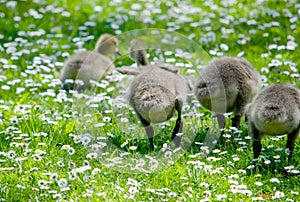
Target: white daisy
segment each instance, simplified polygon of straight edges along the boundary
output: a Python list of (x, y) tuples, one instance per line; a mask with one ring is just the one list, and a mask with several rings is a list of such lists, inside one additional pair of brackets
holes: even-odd
[(65, 178), (61, 178), (57, 183), (60, 188), (62, 189), (67, 187), (68, 186), (68, 182)]

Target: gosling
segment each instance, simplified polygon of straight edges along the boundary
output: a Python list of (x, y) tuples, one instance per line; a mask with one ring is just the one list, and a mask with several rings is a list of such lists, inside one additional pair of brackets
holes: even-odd
[(83, 86), (78, 88), (89, 89), (91, 86), (90, 80), (98, 81), (113, 70), (116, 68), (113, 63), (109, 57), (106, 56), (109, 54), (120, 54), (117, 47), (118, 41), (115, 37), (109, 34), (101, 35), (96, 44), (94, 51), (81, 51), (77, 53), (66, 61), (62, 70), (60, 74), (60, 79), (63, 83), (62, 88), (66, 90), (74, 89), (74, 84), (68, 82), (68, 80), (79, 80), (83, 81)]
[(246, 106), (246, 116), (248, 117), (248, 121), (250, 132), (252, 136), (253, 145), (254, 159), (257, 160), (260, 154), (262, 147), (261, 140), (264, 134), (273, 136), (286, 134), (288, 135), (287, 140), (286, 147), (289, 151), (289, 162), (292, 158), (294, 148), (294, 144), (297, 137), (299, 133), (300, 125), (300, 91), (294, 87), (288, 85), (276, 84), (270, 86), (266, 88), (255, 97), (251, 103)]
[(216, 113), (216, 115), (220, 129), (223, 129), (226, 121), (223, 113), (231, 112), (235, 113), (232, 119), (232, 126), (238, 128), (240, 124), (240, 120), (244, 113), (244, 109), (247, 103), (249, 103), (259, 90), (260, 86), (260, 76), (259, 74), (246, 59), (227, 56), (223, 56), (208, 63), (201, 72), (195, 84), (194, 93), (202, 106)]
[(183, 124), (181, 118), (181, 114), (183, 103), (186, 98), (187, 84), (184, 78), (178, 74), (178, 69), (168, 64), (148, 64), (145, 49), (145, 43), (140, 40), (133, 40), (131, 43), (131, 52), (130, 56), (135, 60), (138, 65), (138, 68), (119, 68), (116, 70), (123, 74), (136, 75), (130, 87), (129, 100), (130, 105), (131, 105), (136, 113), (138, 118), (144, 127), (150, 143), (150, 149), (154, 151), (154, 145), (153, 141), (154, 131), (150, 123), (160, 123), (169, 120), (177, 110), (178, 116), (175, 126), (172, 133), (172, 139), (177, 147), (179, 147), (182, 139), (177, 134), (182, 132)]

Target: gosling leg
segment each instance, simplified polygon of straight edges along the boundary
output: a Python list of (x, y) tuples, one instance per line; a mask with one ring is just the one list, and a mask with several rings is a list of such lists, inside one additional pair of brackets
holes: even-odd
[(248, 123), (248, 117), (249, 116), (245, 115), (245, 123)]
[(234, 127), (238, 128), (240, 125), (241, 115), (235, 115), (232, 119), (232, 127)]
[(180, 147), (181, 139), (181, 137), (176, 135), (177, 133), (181, 133), (182, 131), (183, 124), (181, 120), (181, 112), (183, 104), (182, 100), (178, 99), (176, 99), (175, 102), (175, 109), (176, 109), (178, 113), (178, 117), (176, 121), (176, 124), (173, 130), (172, 135), (172, 139), (176, 146), (176, 147)]
[(287, 148), (289, 149), (289, 154), (288, 161), (291, 161), (293, 154), (294, 148), (294, 144), (297, 137), (299, 133), (300, 128), (300, 124), (299, 127), (289, 134), (288, 133), (288, 137), (286, 147)]
[(153, 151), (154, 149), (154, 145), (153, 141), (154, 131), (152, 126), (151, 125), (147, 125), (149, 126), (145, 127), (146, 132), (149, 140), (150, 146), (150, 150)]
[(142, 124), (145, 128), (146, 133), (148, 137), (150, 145), (150, 150), (153, 151), (154, 149), (154, 145), (153, 140), (154, 132), (153, 128), (150, 123), (139, 116), (140, 120)]
[(250, 124), (250, 130), (252, 134), (253, 149), (254, 157), (254, 165), (256, 165), (256, 161), (257, 161), (262, 149), (261, 139), (262, 137), (258, 130), (252, 125), (254, 124)]
[(226, 120), (224, 115), (222, 114), (216, 114), (217, 119), (220, 130), (224, 129)]

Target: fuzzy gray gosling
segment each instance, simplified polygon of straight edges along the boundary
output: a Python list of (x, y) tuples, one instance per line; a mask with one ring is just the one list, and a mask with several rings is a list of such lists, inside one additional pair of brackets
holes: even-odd
[(294, 143), (299, 133), (300, 125), (300, 91), (296, 88), (289, 85), (276, 84), (270, 86), (266, 88), (255, 97), (251, 103), (246, 106), (246, 114), (248, 118), (249, 129), (252, 136), (254, 157), (255, 161), (259, 156), (262, 148), (261, 141), (264, 134), (273, 136), (286, 134), (288, 135), (287, 140), (286, 147), (289, 151), (289, 160), (291, 160), (293, 155), (294, 147)]
[(185, 80), (182, 76), (178, 74), (178, 69), (168, 64), (148, 64), (145, 49), (145, 43), (140, 40), (133, 40), (131, 43), (131, 57), (136, 60), (138, 68), (129, 67), (121, 68), (117, 68), (117, 71), (126, 74), (136, 75), (131, 85), (129, 97), (129, 102), (135, 111), (139, 120), (145, 128), (150, 144), (150, 149), (154, 150), (154, 145), (153, 141), (154, 131), (150, 123), (160, 123), (169, 120), (177, 110), (178, 116), (175, 126), (172, 133), (172, 139), (177, 147), (179, 147), (182, 139), (176, 134), (182, 132), (182, 128), (183, 124), (181, 120), (181, 112), (183, 104), (186, 98), (187, 85)]
[(226, 119), (222, 113), (233, 112), (235, 117), (232, 120), (232, 126), (238, 128), (240, 124), (240, 119), (244, 113), (244, 109), (247, 103), (249, 103), (259, 90), (260, 84), (260, 77), (258, 73), (246, 59), (234, 57), (225, 56), (213, 60), (206, 65), (201, 72), (195, 84), (194, 92), (201, 105), (217, 114), (217, 118), (220, 129), (224, 128)]
[(63, 83), (62, 88), (68, 90), (74, 88), (74, 84), (66, 82), (66, 80), (81, 80), (84, 82), (84, 86), (81, 88), (87, 88), (91, 87), (90, 80), (98, 81), (100, 79), (113, 70), (115, 67), (111, 59), (106, 55), (113, 54), (119, 54), (118, 47), (117, 48), (118, 41), (115, 37), (109, 34), (101, 35), (96, 44), (94, 51), (81, 51), (77, 53), (66, 61), (61, 71), (60, 75), (60, 79)]

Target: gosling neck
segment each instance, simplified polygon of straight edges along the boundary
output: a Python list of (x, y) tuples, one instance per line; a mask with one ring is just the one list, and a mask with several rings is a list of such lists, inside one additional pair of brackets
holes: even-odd
[(137, 50), (136, 53), (136, 60), (137, 66), (144, 66), (148, 64), (148, 61), (146, 56), (146, 52), (143, 50)]
[(107, 53), (106, 49), (104, 45), (99, 45), (96, 47), (96, 51), (101, 54), (106, 55), (107, 55)]

